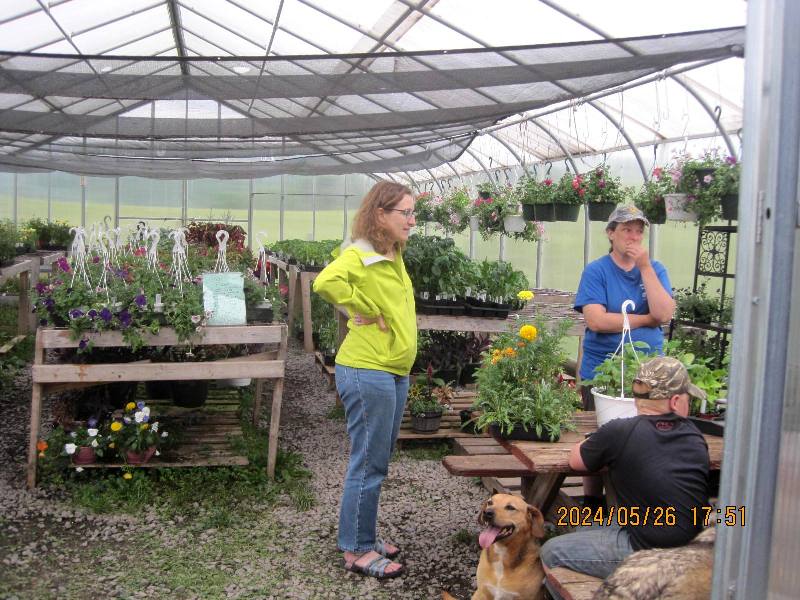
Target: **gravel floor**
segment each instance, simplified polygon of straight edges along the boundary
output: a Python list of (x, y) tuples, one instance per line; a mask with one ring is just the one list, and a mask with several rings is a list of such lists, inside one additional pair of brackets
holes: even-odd
[[(407, 566), (407, 575), (384, 583), (343, 571), (335, 544), (338, 504), (349, 451), (343, 420), (327, 418), (335, 397), (313, 364), (313, 360), (291, 340), (281, 426), (281, 448), (298, 451), (313, 474), (312, 484), (317, 504), (307, 512), (296, 511), (287, 496), (273, 506), (265, 506), (256, 523), (198, 531), (179, 519), (165, 521), (157, 515), (97, 515), (74, 508), (55, 492), (25, 491), (24, 476), (30, 392), (29, 373), (20, 377), (15, 393), (0, 398), (0, 525), (0, 598), (85, 598), (89, 597), (150, 598), (439, 598), (444, 588), (460, 598), (471, 597), (478, 558), (476, 514), (487, 493), (471, 479), (449, 476), (438, 461), (419, 460), (401, 452), (392, 461), (381, 499), (380, 534), (402, 547), (401, 561)], [(160, 534), (156, 545), (139, 535), (143, 524)], [(464, 529), (471, 534), (469, 543), (462, 540)], [(131, 580), (131, 564), (140, 576)], [(175, 563), (175, 553), (186, 558)], [(206, 585), (209, 579), (219, 587)]]

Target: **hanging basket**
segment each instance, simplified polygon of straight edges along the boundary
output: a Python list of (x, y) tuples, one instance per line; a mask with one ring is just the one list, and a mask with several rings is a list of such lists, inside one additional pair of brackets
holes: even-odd
[(536, 205), (530, 204), (522, 204), (522, 212), (523, 218), (527, 221), (532, 221), (536, 220)]
[(598, 221), (607, 222), (617, 203), (609, 202), (590, 202), (587, 204), (589, 219), (592, 221)]
[(554, 211), (555, 221), (577, 222), (580, 210), (580, 205), (578, 204), (554, 203)]
[(722, 216), (724, 220), (737, 220), (738, 216), (738, 205), (739, 201), (738, 194), (727, 194), (720, 199), (720, 201), (722, 212)]
[(697, 213), (686, 209), (685, 206), (688, 195), (684, 193), (676, 193), (674, 194), (665, 194), (664, 199), (667, 219), (672, 221), (689, 222), (697, 222)]
[(522, 215), (512, 215), (504, 217), (503, 222), (504, 231), (514, 233), (524, 232), (526, 226), (526, 222)]
[(599, 427), (613, 419), (633, 417), (637, 415), (634, 399), (625, 397), (616, 397), (607, 395), (602, 393), (595, 388), (591, 388), (591, 393), (594, 395), (597, 423)]
[(553, 222), (556, 220), (555, 211), (555, 205), (551, 203), (547, 204), (541, 204), (535, 205), (535, 216), (537, 221), (549, 222)]

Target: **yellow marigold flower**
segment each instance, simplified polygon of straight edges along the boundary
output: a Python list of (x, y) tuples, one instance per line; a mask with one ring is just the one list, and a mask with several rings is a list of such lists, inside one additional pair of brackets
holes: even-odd
[(126, 404), (125, 410), (128, 411), (133, 410), (136, 406), (137, 405), (133, 402), (130, 402)]
[(528, 301), (532, 300), (534, 296), (534, 295), (531, 291), (527, 290), (522, 290), (517, 294), (517, 298), (521, 300)]
[(140, 427), (142, 429), (140, 430), (145, 430), (149, 428), (149, 424), (147, 423), (142, 423)]
[(111, 431), (115, 431), (114, 432), (118, 431), (122, 429), (122, 425), (119, 421), (114, 421), (110, 426)]
[(497, 356), (494, 356), (491, 360), (491, 364), (495, 364), (501, 360), (501, 357)]
[(520, 337), (526, 340), (531, 341), (535, 340), (538, 334), (538, 331), (536, 327), (532, 325), (525, 325), (520, 328), (519, 333)]
[(516, 350), (510, 347), (508, 347), (504, 349), (503, 354), (508, 357), (512, 357), (516, 356)]
[(129, 480), (133, 477), (131, 473), (127, 473), (127, 472), (123, 474), (123, 478), (127, 480)]

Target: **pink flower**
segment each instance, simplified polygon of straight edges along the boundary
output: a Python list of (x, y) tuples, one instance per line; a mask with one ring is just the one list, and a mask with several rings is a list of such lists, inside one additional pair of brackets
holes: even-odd
[(552, 186), (553, 182), (553, 180), (549, 178), (545, 178), (547, 179), (544, 179), (543, 184), (546, 186)]
[(580, 176), (576, 176), (572, 181), (572, 188), (576, 190), (580, 187), (581, 181), (581, 180)]
[(605, 180), (602, 179), (598, 181), (598, 187), (602, 189), (606, 187), (606, 184)]
[(585, 196), (586, 190), (582, 188), (578, 190), (578, 194), (581, 198)]
[(654, 178), (659, 179), (660, 179), (661, 176), (663, 172), (663, 168), (657, 167), (653, 170), (652, 174)]
[(737, 160), (736, 157), (732, 156), (728, 156), (725, 160), (727, 164), (733, 165), (737, 164)]
[(704, 183), (709, 184), (711, 183), (713, 179), (712, 175), (708, 174), (710, 175), (705, 175), (703, 179)]

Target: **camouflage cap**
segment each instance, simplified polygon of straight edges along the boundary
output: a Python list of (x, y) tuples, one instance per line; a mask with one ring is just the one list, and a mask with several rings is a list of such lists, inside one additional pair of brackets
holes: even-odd
[(634, 380), (650, 387), (648, 398), (653, 399), (667, 399), (676, 394), (687, 393), (702, 400), (706, 398), (706, 393), (691, 382), (686, 368), (680, 361), (673, 357), (657, 357), (642, 364)]
[(650, 225), (649, 221), (638, 207), (631, 205), (620, 205), (615, 208), (608, 219), (608, 224), (617, 223), (623, 223), (636, 220), (642, 221), (646, 227)]

